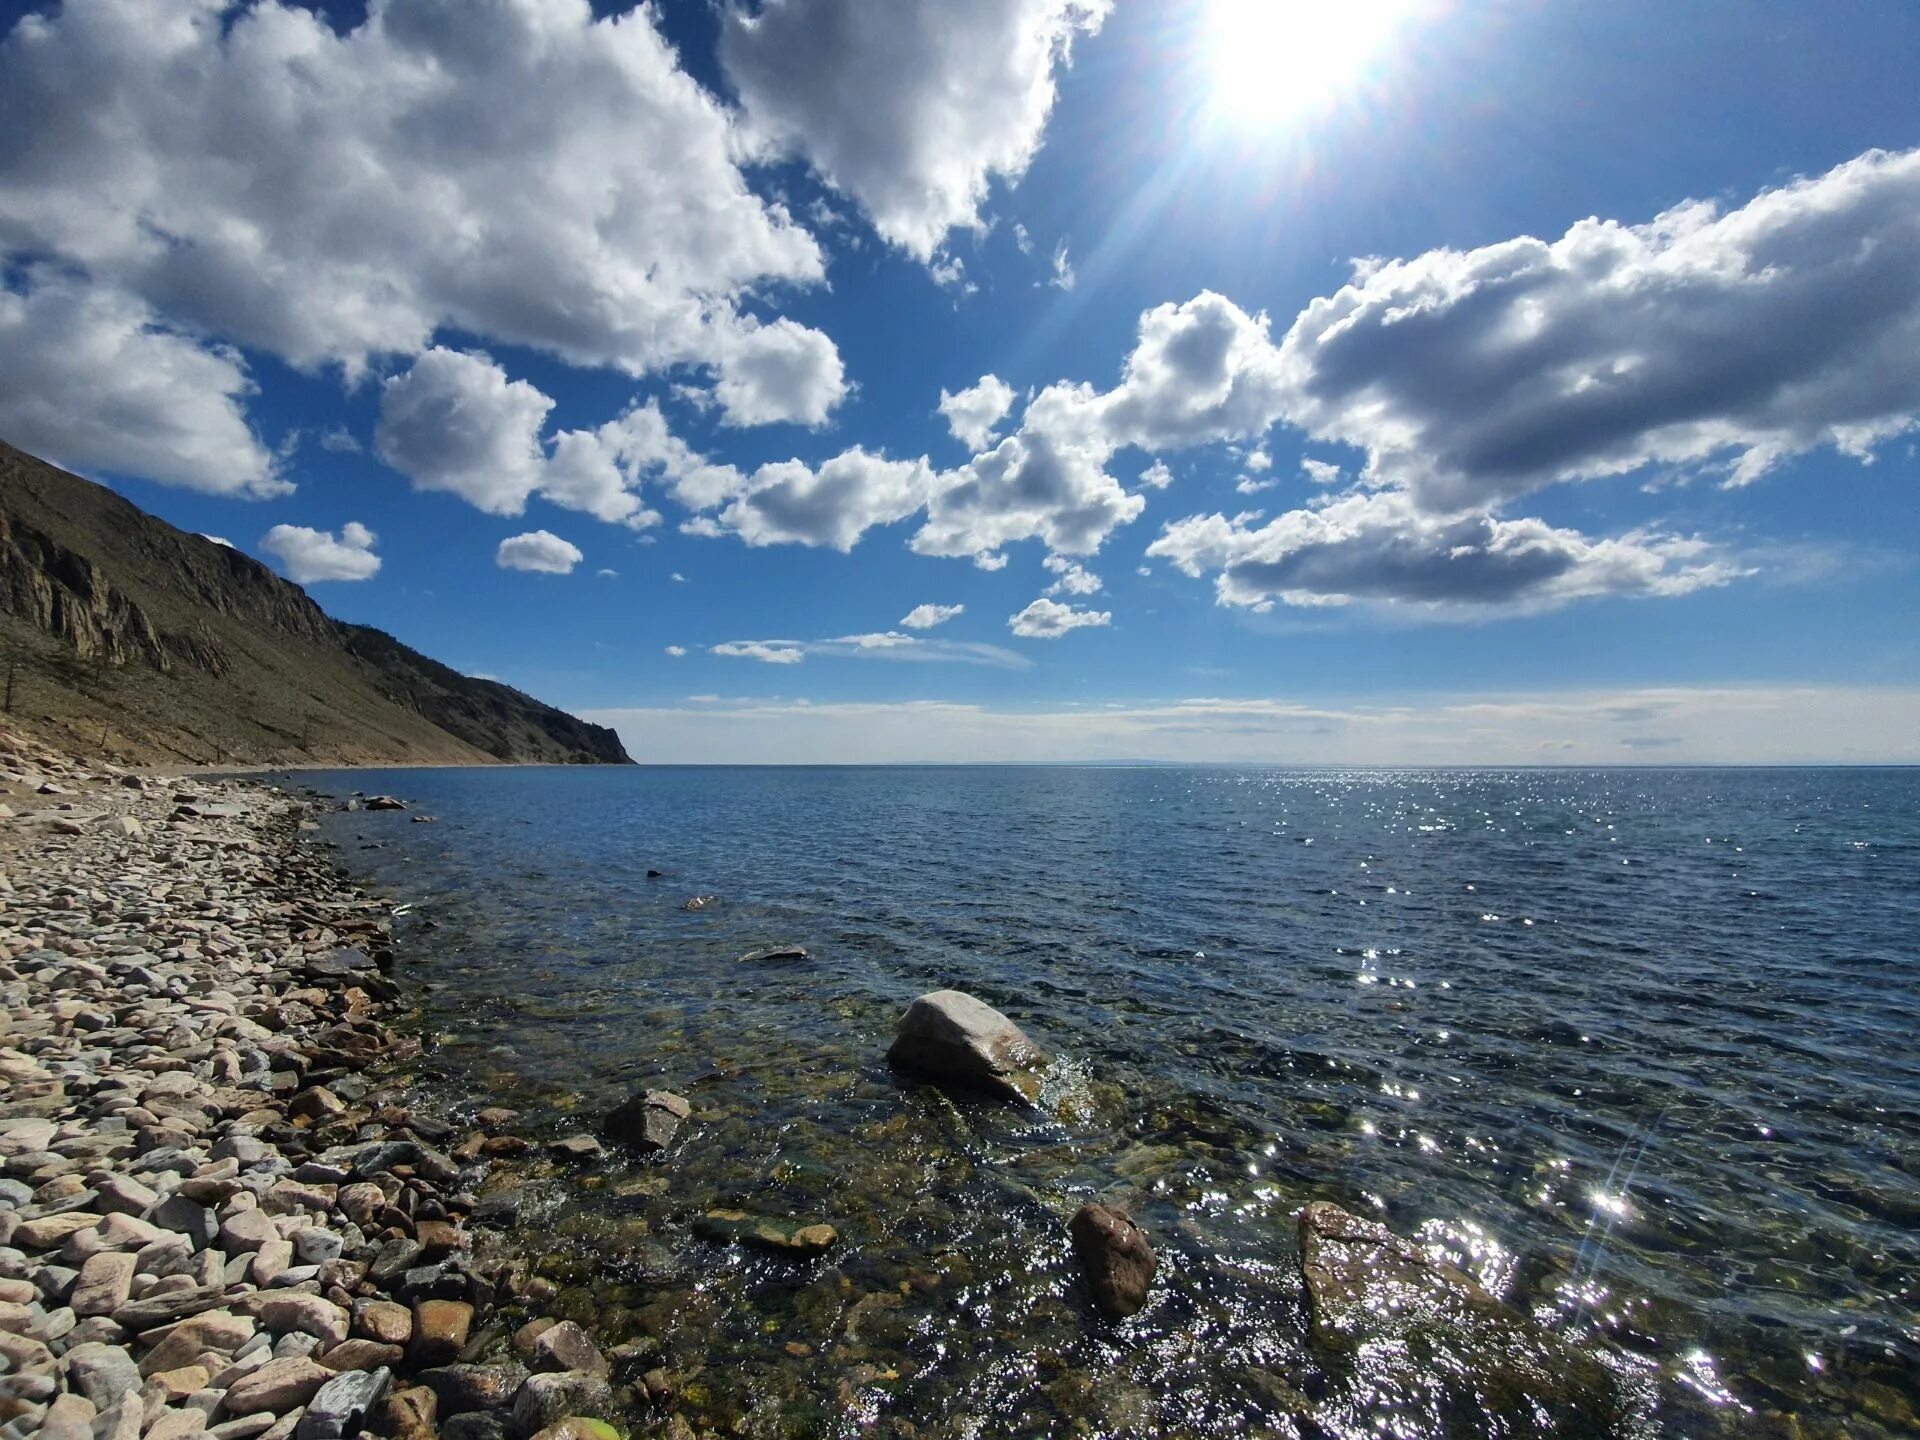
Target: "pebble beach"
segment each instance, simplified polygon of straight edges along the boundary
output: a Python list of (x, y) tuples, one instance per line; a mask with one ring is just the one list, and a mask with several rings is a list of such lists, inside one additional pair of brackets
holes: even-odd
[[(0, 731), (0, 776), (9, 790), (0, 878), (0, 1435), (9, 1440), (174, 1440), (203, 1433), (224, 1440), (333, 1440), (370, 1430), (402, 1440), (612, 1436), (616, 1382), (629, 1380), (578, 1326), (537, 1317), (543, 1287), (510, 1256), (513, 1193), (476, 1194), (491, 1157), (525, 1152), (509, 1112), (480, 1110), (458, 1125), (399, 1103), (419, 1044), (397, 1006), (387, 909), (344, 882), (302, 835), (313, 826), (307, 803), (256, 783), (204, 778), (165, 780), (74, 762)], [(515, 1364), (468, 1365), (477, 1353), (511, 1351)]]

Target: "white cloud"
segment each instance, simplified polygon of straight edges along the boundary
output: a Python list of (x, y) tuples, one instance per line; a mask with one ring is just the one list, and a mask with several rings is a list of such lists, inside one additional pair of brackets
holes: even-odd
[(1256, 448), (1247, 455), (1243, 463), (1246, 470), (1255, 474), (1265, 473), (1271, 469), (1272, 463), (1271, 457), (1266, 450)]
[(408, 371), (384, 381), (375, 444), (379, 457), (423, 489), (449, 491), (491, 514), (519, 516), (536, 493), (559, 506), (636, 529), (659, 523), (661, 516), (642, 501), (639, 491), (646, 473), (680, 474), (700, 463), (671, 433), (653, 400), (593, 429), (556, 433), (550, 444), (541, 437), (554, 401), (527, 381), (514, 381), (486, 354), (433, 347), (418, 357)]
[(1707, 202), (1684, 203), (1641, 226), (1586, 219), (1552, 243), (1525, 237), (1467, 252), (1435, 250), (1406, 261), (1363, 263), (1348, 286), (1304, 309), (1278, 348), (1286, 418), (1318, 438), (1365, 448), (1371, 480), (1407, 488), (1424, 510), (1440, 513), (1490, 507), (1547, 485), (1633, 471), (1648, 465), (1724, 464), (1733, 483), (1751, 481), (1783, 458), (1826, 445), (1864, 459), (1874, 444), (1920, 420), (1920, 149), (1895, 155), (1872, 151), (1821, 176), (1771, 191), (1724, 215)]
[(721, 657), (751, 659), (770, 664), (788, 665), (802, 663), (806, 656), (806, 649), (797, 642), (776, 641), (772, 642), (738, 641), (718, 644), (711, 647), (711, 653)]
[(1112, 0), (773, 0), (753, 16), (733, 5), (724, 14), (720, 50), (724, 70), (742, 97), (750, 130), (770, 147), (802, 155), (827, 182), (857, 200), (883, 236), (926, 262), (954, 228), (981, 228), (979, 213), (992, 176), (1016, 183), (1036, 152), (1055, 97), (1055, 69), (1066, 62), (1073, 37), (1098, 31)]
[(1017, 248), (1024, 254), (1031, 254), (1034, 248), (1031, 236), (1024, 224), (1016, 222), (1013, 227), (1013, 234)]
[(1045, 283), (1051, 287), (1070, 292), (1076, 288), (1077, 276), (1068, 256), (1068, 243), (1063, 239), (1058, 243), (1052, 258), (1052, 274)]
[[(294, 488), (278, 474), (276, 459), (249, 426), (244, 406), (255, 387), (239, 354), (170, 328), (137, 296), (36, 266), (26, 271), (19, 289), (0, 285), (0, 433), (11, 443), (50, 461), (80, 470), (133, 475), (204, 493), (250, 498), (281, 496)], [(0, 253), (6, 237), (4, 209), (0, 209)], [(0, 97), (0, 121), (6, 115), (6, 100)]]
[(671, 581), (675, 583), (686, 583), (686, 577), (682, 574), (678, 572), (673, 572), (670, 576)]
[(260, 542), (261, 548), (279, 561), (288, 578), (302, 585), (324, 581), (357, 581), (369, 579), (380, 571), (382, 560), (372, 550), (377, 538), (368, 528), (357, 522), (348, 522), (337, 534), (282, 523), (271, 528)]
[(1424, 514), (1402, 492), (1354, 493), (1313, 509), (1295, 510), (1256, 527), (1257, 516), (1195, 516), (1169, 525), (1145, 553), (1168, 560), (1189, 577), (1216, 571), (1220, 604), (1261, 608), (1275, 601), (1307, 606), (1367, 599), (1483, 612), (1492, 608), (1547, 608), (1583, 597), (1678, 595), (1728, 582), (1744, 572), (1697, 539), (1649, 533), (1597, 540), (1532, 519), (1502, 520), (1485, 515), (1435, 517)]
[(619, 578), (619, 572), (612, 568), (602, 568), (596, 571), (596, 578), (607, 579), (615, 579)]
[(1111, 622), (1111, 613), (1082, 609), (1044, 598), (1038, 598), (1008, 621), (1009, 627), (1015, 634), (1024, 638), (1056, 639), (1078, 628), (1109, 626)]
[(1334, 463), (1312, 458), (1302, 458), (1302, 476), (1315, 485), (1329, 485), (1338, 481), (1342, 475), (1341, 467)]
[(1010, 411), (1015, 398), (1013, 388), (997, 377), (988, 373), (973, 386), (956, 393), (949, 393), (943, 387), (937, 409), (945, 418), (954, 437), (973, 451), (985, 450), (992, 442), (995, 429)]
[(675, 658), (683, 658), (689, 653), (685, 647), (678, 645), (669, 645), (665, 647), (665, 653), (669, 656)]
[(1139, 483), (1148, 488), (1159, 490), (1168, 488), (1172, 483), (1174, 478), (1169, 468), (1162, 461), (1156, 460), (1139, 476)]
[(1103, 589), (1103, 582), (1099, 577), (1068, 558), (1056, 555), (1048, 555), (1043, 562), (1044, 568), (1058, 578), (1048, 588), (1045, 594), (1091, 595)]
[(802, 641), (786, 639), (731, 641), (712, 647), (712, 653), (723, 657), (752, 659), (764, 663), (784, 665), (799, 664), (809, 656), (916, 663), (950, 663), (1016, 670), (1031, 669), (1032, 662), (1016, 652), (986, 643), (937, 640), (890, 631)]
[(774, 285), (819, 283), (825, 271), (818, 245), (783, 209), (756, 198), (736, 164), (742, 146), (731, 115), (679, 67), (648, 6), (597, 20), (579, 0), (509, 0), (473, 7), (432, 0), (382, 0), (359, 23), (337, 29), (318, 11), (273, 0), (238, 8), (205, 0), (74, 0), (18, 22), (0, 48), (0, 248), (80, 264), (101, 284), (139, 295), (172, 320), (273, 354), (304, 370), (336, 362), (353, 376), (381, 355), (419, 353), (443, 327), (641, 376), (682, 364), (709, 369), (728, 417), (739, 424), (784, 417), (817, 424), (842, 386), (829, 340), (784, 321), (758, 324), (741, 306)]
[(736, 533), (750, 547), (789, 543), (850, 551), (867, 529), (899, 521), (922, 507), (934, 476), (927, 460), (892, 461), (856, 446), (814, 468), (796, 460), (761, 466), (750, 479), (743, 480), (722, 509), (685, 527), (698, 534)]
[(1243, 476), (1236, 482), (1235, 489), (1238, 494), (1251, 495), (1275, 488), (1280, 482), (1275, 478), (1256, 480), (1249, 476)]
[(384, 381), (375, 444), (381, 459), (410, 478), (417, 488), (452, 492), (491, 515), (519, 515), (540, 484), (544, 459), (539, 437), (554, 402), (527, 381), (513, 381), (487, 355), (435, 347), (420, 355), (408, 371)]
[(965, 608), (963, 604), (945, 605), (929, 603), (916, 606), (900, 621), (901, 625), (910, 629), (922, 630), (934, 628), (964, 613)]
[(583, 559), (583, 553), (569, 542), (545, 530), (538, 530), (506, 538), (501, 541), (496, 553), (496, 564), (501, 568), (528, 572), (563, 575), (570, 574)]
[[(1664, 764), (1920, 763), (1920, 689), (1764, 686), (1741, 688), (1670, 688), (1477, 695), (1387, 694), (1356, 704), (1302, 697), (1198, 698), (1119, 706), (995, 708), (941, 700), (801, 704), (691, 696), (687, 707), (590, 711), (582, 718), (617, 727), (635, 749), (643, 736), (649, 756), (662, 763), (895, 763), (1122, 759), (1275, 764), (1493, 765), (1642, 763), (1650, 753)], [(1648, 737), (1670, 742), (1653, 751), (1627, 743)]]
[(362, 449), (360, 442), (345, 426), (336, 424), (327, 428), (320, 436), (320, 446), (329, 453), (343, 454), (361, 453)]
[(1007, 544), (1030, 538), (1042, 539), (1054, 554), (1081, 555), (1096, 552), (1113, 529), (1134, 519), (1144, 507), (1144, 499), (1127, 493), (1104, 468), (1114, 448), (1102, 429), (1099, 398), (1089, 387), (1058, 384), (1046, 388), (1029, 404), (1020, 430), (958, 470), (943, 474), (928, 506), (928, 519), (910, 542), (916, 553), (944, 556), (993, 556)]

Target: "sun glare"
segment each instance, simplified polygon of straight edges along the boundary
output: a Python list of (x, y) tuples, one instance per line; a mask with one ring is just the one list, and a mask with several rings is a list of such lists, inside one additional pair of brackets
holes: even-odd
[(1276, 126), (1327, 106), (1365, 79), (1370, 67), (1378, 64), (1415, 9), (1419, 0), (1209, 0), (1207, 47), (1213, 108), (1238, 125)]

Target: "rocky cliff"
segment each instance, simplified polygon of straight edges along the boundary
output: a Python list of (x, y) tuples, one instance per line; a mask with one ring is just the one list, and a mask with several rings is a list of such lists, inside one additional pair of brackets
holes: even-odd
[(631, 763), (616, 736), (503, 685), (462, 675), (377, 630), (334, 621), (299, 588), (233, 548), (178, 530), (107, 490), (0, 443), (0, 644), (13, 677), (15, 714), (75, 744), (133, 761), (259, 763), (491, 762)]

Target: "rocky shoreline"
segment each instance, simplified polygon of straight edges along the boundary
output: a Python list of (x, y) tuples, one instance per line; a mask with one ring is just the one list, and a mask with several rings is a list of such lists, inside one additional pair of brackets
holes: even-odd
[(1, 730), (0, 897), (0, 1440), (175, 1440), (204, 1433), (222, 1440), (338, 1440), (368, 1431), (402, 1440), (607, 1439), (632, 1398), (634, 1356), (603, 1356), (580, 1326), (535, 1317), (552, 1284), (530, 1276), (512, 1252), (513, 1192), (485, 1188), (490, 1158), (526, 1152), (510, 1112), (478, 1111), (461, 1126), (408, 1108), (404, 1065), (421, 1051), (397, 1004), (387, 907), (352, 888), (301, 835), (314, 826), (306, 803), (260, 784), (199, 778), (168, 782), (61, 758)]

